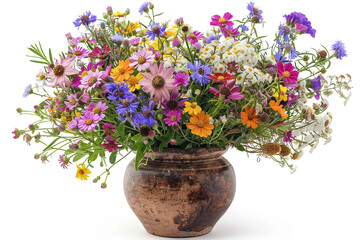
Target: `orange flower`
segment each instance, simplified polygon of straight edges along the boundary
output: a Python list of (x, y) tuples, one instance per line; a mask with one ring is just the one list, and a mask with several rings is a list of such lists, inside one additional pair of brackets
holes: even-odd
[(129, 66), (130, 62), (129, 60), (123, 61), (124, 60), (120, 61), (118, 66), (115, 68), (111, 70), (111, 77), (113, 77), (115, 83), (116, 82), (121, 82), (124, 80), (130, 79), (129, 78), (131, 73), (132, 74), (134, 70), (134, 68), (132, 65), (131, 67)]
[(269, 104), (273, 110), (278, 112), (282, 118), (286, 119), (287, 117), (288, 119), (288, 114), (285, 113), (286, 110), (283, 107), (283, 105), (280, 105), (280, 102), (276, 102), (273, 100), (271, 100)]
[(255, 114), (257, 113), (256, 112), (255, 108), (251, 108), (248, 106), (246, 106), (244, 112), (241, 112), (241, 116), (243, 125), (247, 125), (247, 126), (252, 128), (255, 129), (258, 127), (259, 120), (259, 116)]
[(197, 135), (201, 137), (206, 137), (212, 134), (212, 129), (215, 127), (210, 123), (209, 118), (210, 120), (210, 115), (205, 115), (205, 111), (204, 113), (203, 111), (198, 114), (193, 116), (190, 118), (190, 122), (188, 122), (186, 126), (190, 129), (191, 129), (191, 133)]

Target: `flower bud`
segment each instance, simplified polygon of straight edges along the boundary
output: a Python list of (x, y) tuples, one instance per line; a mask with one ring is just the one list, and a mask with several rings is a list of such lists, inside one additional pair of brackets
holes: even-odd
[(106, 8), (107, 12), (108, 15), (112, 15), (113, 14), (113, 10), (111, 6), (109, 6)]
[(154, 4), (150, 3), (149, 2), (149, 7), (148, 5), (149, 9), (154, 9)]
[(304, 55), (303, 58), (304, 61), (307, 61), (311, 58), (307, 55)]
[(325, 50), (321, 50), (318, 52), (318, 56), (323, 59), (325, 59), (327, 56), (327, 52)]
[(130, 9), (128, 7), (125, 11), (125, 15), (129, 15), (130, 13)]
[(255, 15), (251, 18), (251, 22), (258, 23), (260, 20), (261, 19), (257, 16)]
[(34, 157), (35, 159), (39, 159), (40, 158), (40, 154), (35, 154)]
[(126, 48), (127, 48), (131, 45), (130, 44), (128, 39), (124, 39), (122, 43), (122, 45)]
[(160, 51), (156, 51), (155, 54), (155, 58), (158, 59), (161, 57), (161, 52)]
[(22, 113), (22, 109), (21, 108), (17, 108), (16, 111), (21, 114)]
[(105, 189), (106, 187), (107, 189), (107, 185), (104, 181), (104, 183), (101, 183), (101, 188)]
[(178, 18), (173, 22), (176, 24), (176, 25), (180, 27), (181, 26), (184, 24), (184, 21), (182, 17)]
[(198, 50), (202, 49), (201, 48), (201, 43), (198, 42), (194, 44), (194, 47)]
[(173, 139), (172, 140), (171, 139), (169, 143), (171, 144), (169, 145), (175, 145), (176, 141)]
[(101, 29), (105, 29), (106, 28), (106, 24), (103, 22), (101, 22), (100, 25)]

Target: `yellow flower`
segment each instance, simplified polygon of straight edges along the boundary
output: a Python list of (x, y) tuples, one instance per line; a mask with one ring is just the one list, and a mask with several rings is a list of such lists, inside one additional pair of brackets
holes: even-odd
[(140, 27), (139, 22), (129, 22), (131, 23), (127, 25), (127, 29), (125, 29), (125, 34), (129, 34), (135, 31)]
[(280, 91), (276, 91), (273, 95), (273, 97), (275, 97), (277, 101), (287, 101), (288, 97), (286, 93), (287, 93), (287, 87), (285, 87), (281, 85), (280, 86)]
[(82, 165), (81, 168), (78, 164), (77, 166), (77, 170), (76, 177), (81, 180), (87, 180), (88, 176), (89, 178), (88, 174), (91, 174), (91, 171), (84, 166), (86, 165)]
[(127, 80), (133, 72), (134, 71), (134, 67), (133, 66), (129, 66), (130, 62), (128, 59), (125, 61), (120, 61), (118, 66), (117, 67), (112, 69), (111, 72), (111, 77), (113, 77), (115, 83), (116, 82), (122, 82), (123, 80)]
[(201, 89), (196, 89), (195, 91), (195, 95), (199, 95), (201, 91), (199, 90)]
[(178, 31), (178, 27), (174, 25), (170, 27), (171, 28), (166, 29), (165, 33), (166, 33), (165, 37), (168, 38), (176, 35)]
[(143, 79), (143, 75), (140, 73), (139, 72), (136, 76), (132, 75), (131, 75), (129, 79), (125, 81), (128, 85), (129, 84), (130, 91), (133, 92), (141, 87), (138, 83)]
[(193, 103), (186, 101), (185, 104), (184, 113), (187, 113), (191, 115), (195, 115), (199, 114), (202, 110), (200, 106), (196, 103), (198, 102), (193, 102)]
[(212, 134), (212, 129), (215, 127), (211, 124), (210, 123), (210, 115), (205, 115), (205, 114), (202, 110), (198, 115), (194, 116), (192, 116), (186, 126), (190, 129), (192, 134), (197, 135), (201, 137), (207, 137)]
[(125, 13), (121, 13), (118, 11), (116, 12), (115, 13), (114, 11), (113, 16), (118, 17), (124, 17), (125, 15)]

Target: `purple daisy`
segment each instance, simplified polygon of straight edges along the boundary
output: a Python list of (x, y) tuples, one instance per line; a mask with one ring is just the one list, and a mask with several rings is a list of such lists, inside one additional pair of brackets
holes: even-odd
[(177, 87), (181, 85), (185, 87), (186, 86), (189, 84), (189, 77), (186, 73), (180, 72), (179, 72), (174, 76), (175, 82), (175, 86)]
[(61, 155), (60, 155), (58, 160), (60, 164), (60, 165), (63, 169), (67, 169), (69, 164), (71, 164), (70, 160), (65, 156), (65, 154)]
[(74, 109), (73, 108), (77, 107), (78, 106), (78, 102), (77, 98), (75, 94), (71, 94), (67, 96), (67, 100), (69, 100), (64, 102), (66, 106), (70, 111)]
[(97, 126), (100, 119), (100, 116), (97, 114), (92, 113), (94, 112), (85, 112), (84, 116), (80, 119), (78, 123), (78, 127), (81, 131), (86, 132), (86, 131), (90, 131), (94, 130), (96, 126)]
[(166, 115), (166, 118), (164, 120), (167, 125), (170, 126), (178, 125), (179, 121), (180, 123), (181, 117), (181, 112), (174, 110), (169, 111)]
[(75, 47), (70, 49), (69, 52), (70, 52), (74, 55), (79, 59), (81, 59), (87, 56), (88, 56), (89, 52), (88, 50), (84, 48), (79, 46), (75, 46)]
[(105, 117), (106, 116), (102, 113), (107, 109), (108, 109), (108, 106), (106, 106), (106, 103), (99, 102), (96, 104), (95, 104), (91, 102), (88, 106), (85, 107), (85, 110), (89, 112), (91, 112), (100, 116), (100, 117), (99, 121)]
[(182, 112), (181, 107), (183, 107), (185, 105), (185, 101), (187, 101), (187, 99), (184, 99), (179, 101), (177, 100), (178, 98), (179, 93), (177, 89), (176, 89), (174, 90), (173, 90), (170, 96), (170, 99), (168, 100), (164, 100), (161, 105), (164, 110), (165, 115), (166, 114), (171, 111), (173, 111)]
[(136, 46), (140, 43), (141, 39), (142, 38), (135, 37), (137, 38), (133, 38), (129, 40), (130, 45)]
[(119, 148), (116, 138), (113, 138), (109, 136), (110, 137), (105, 138), (103, 144), (102, 143), (103, 148), (109, 151), (110, 152), (114, 152)]
[(204, 35), (200, 32), (196, 31), (194, 31), (187, 36), (187, 40), (191, 42), (193, 44), (197, 43), (199, 40), (204, 39)]
[(71, 130), (78, 127), (79, 119), (80, 121), (81, 117), (77, 117), (74, 119), (69, 123), (68, 124), (68, 129), (72, 129)]
[(99, 71), (97, 68), (95, 72), (89, 70), (88, 74), (81, 79), (81, 85), (80, 83), (79, 87), (85, 89), (85, 91), (89, 92), (96, 87), (98, 87), (100, 84), (102, 79), (101, 79), (104, 73), (104, 71)]
[(153, 53), (151, 52), (152, 51), (148, 52), (144, 49), (140, 49), (138, 52), (134, 52), (131, 58), (129, 58), (130, 63), (129, 66), (137, 66), (137, 70), (140, 71), (145, 70), (149, 68), (151, 64), (154, 59)]

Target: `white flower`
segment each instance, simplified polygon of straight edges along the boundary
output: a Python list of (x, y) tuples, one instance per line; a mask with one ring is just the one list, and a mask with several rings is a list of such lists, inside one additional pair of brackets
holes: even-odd
[(324, 143), (324, 145), (325, 145), (331, 142), (332, 138), (332, 136), (328, 136), (328, 137)]

